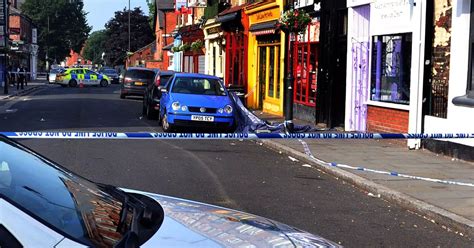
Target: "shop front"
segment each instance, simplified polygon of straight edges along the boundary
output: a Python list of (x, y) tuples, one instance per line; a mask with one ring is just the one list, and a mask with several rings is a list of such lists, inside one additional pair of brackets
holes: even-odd
[(180, 28), (178, 32), (180, 35), (182, 44), (180, 45), (187, 48), (181, 50), (181, 57), (182, 55), (181, 71), (191, 73), (205, 73), (205, 55), (203, 51), (203, 47), (199, 48), (194, 46), (193, 44), (201, 43), (202, 45), (204, 38), (204, 34), (202, 29), (197, 24), (185, 26)]
[(302, 34), (298, 35), (294, 43), (294, 48), (292, 57), (294, 66), (293, 71), (295, 80), (294, 83), (294, 114), (296, 118), (312, 122), (315, 122), (315, 115), (318, 67), (319, 63), (319, 35), (320, 25), (319, 18), (313, 17), (312, 21), (308, 26), (306, 31)]
[[(347, 53), (348, 58), (347, 66), (346, 125), (347, 130), (378, 132), (405, 133), (421, 133), (422, 94), (423, 68), (424, 44), (420, 46), (416, 39), (424, 35), (423, 20), (423, 6), (415, 5), (408, 1), (380, 0), (373, 1), (362, 0), (349, 3), (348, 28), (349, 32), (347, 44), (350, 48)], [(408, 140), (408, 147), (417, 148), (421, 145), (418, 140)]]
[(225, 79), (226, 85), (231, 85), (235, 87), (240, 87), (246, 94), (246, 90), (248, 83), (247, 71), (248, 59), (247, 55), (248, 49), (247, 50), (248, 38), (248, 18), (242, 9), (247, 5), (243, 5), (235, 6), (220, 13), (216, 21), (221, 23), (221, 27), (224, 32), (225, 41)]
[(256, 3), (246, 7), (245, 11), (249, 18), (248, 58), (248, 76), (249, 80), (247, 89), (248, 93), (247, 103), (250, 108), (261, 109), (265, 112), (281, 116), (283, 115), (283, 101), (284, 87), (283, 83), (284, 75), (285, 47), (285, 34), (277, 29), (278, 20), (283, 9), (283, 5), (281, 1), (274, 2)]
[(218, 23), (213, 19), (209, 19), (206, 23), (204, 27), (204, 41), (206, 53), (205, 54), (205, 73), (209, 75), (213, 75), (224, 79), (225, 57), (225, 43), (224, 36), (223, 32), (220, 27), (220, 23)]

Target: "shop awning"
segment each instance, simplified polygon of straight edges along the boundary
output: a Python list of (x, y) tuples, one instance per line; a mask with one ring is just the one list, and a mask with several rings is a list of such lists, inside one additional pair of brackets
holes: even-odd
[(239, 15), (238, 14), (240, 13), (236, 12), (233, 12), (235, 13), (232, 13), (224, 15), (217, 17), (216, 22), (222, 23), (227, 22), (233, 21), (237, 19)]
[(171, 50), (171, 48), (175, 45), (172, 43), (168, 45), (163, 47), (162, 50), (169, 51), (167, 50)]
[(253, 33), (255, 35), (274, 34), (276, 33), (276, 32), (278, 21), (276, 20), (273, 21), (265, 22), (251, 25), (249, 29), (249, 31)]

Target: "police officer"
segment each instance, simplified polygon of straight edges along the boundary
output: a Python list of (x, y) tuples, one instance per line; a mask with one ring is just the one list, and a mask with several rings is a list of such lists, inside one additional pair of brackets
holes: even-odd
[(24, 64), (20, 64), (20, 66), (17, 71), (18, 73), (18, 79), (17, 86), (17, 90), (21, 88), (22, 89), (24, 89), (24, 85), (26, 78), (26, 70), (23, 65)]

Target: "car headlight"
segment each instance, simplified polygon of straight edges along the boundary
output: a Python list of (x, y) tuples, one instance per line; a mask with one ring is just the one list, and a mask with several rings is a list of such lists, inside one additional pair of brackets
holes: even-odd
[(180, 103), (178, 102), (173, 102), (172, 104), (172, 108), (175, 112), (176, 111), (180, 109)]
[(221, 114), (224, 112), (224, 109), (222, 108), (220, 108), (216, 111)]
[(186, 112), (184, 111), (188, 111), (188, 110), (187, 106), (181, 106), (181, 111)]
[(226, 105), (223, 110), (224, 110), (225, 113), (230, 114), (231, 114), (233, 110), (232, 106), (228, 105)]

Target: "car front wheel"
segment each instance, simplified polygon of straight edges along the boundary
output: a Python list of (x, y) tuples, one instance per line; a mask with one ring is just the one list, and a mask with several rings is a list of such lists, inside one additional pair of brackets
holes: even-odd
[(162, 127), (164, 132), (171, 132), (172, 130), (172, 126), (168, 121), (167, 114), (164, 114), (161, 120)]
[(70, 80), (69, 83), (69, 87), (74, 87), (72, 88), (77, 87), (77, 81), (75, 80)]
[(100, 82), (100, 86), (103, 87), (107, 87), (108, 85), (108, 81), (106, 80), (101, 80)]

